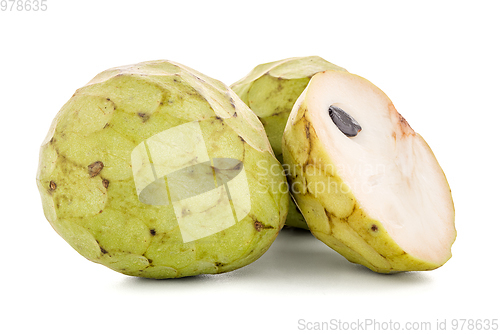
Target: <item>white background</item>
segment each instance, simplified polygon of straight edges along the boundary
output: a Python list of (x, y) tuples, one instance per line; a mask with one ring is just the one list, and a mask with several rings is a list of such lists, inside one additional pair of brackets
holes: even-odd
[[(435, 330), (436, 319), (445, 320), (450, 331), (452, 318), (483, 319), (499, 318), (499, 192), (500, 34), (499, 1), (243, 1), (69, 1), (47, 0), (47, 12), (0, 12), (0, 37), (1, 187), (1, 294), (0, 333), (186, 333), (197, 332), (290, 333), (299, 331), (299, 319), (310, 321), (374, 319), (380, 322), (430, 321)], [(432, 272), (380, 275), (348, 262), (307, 233), (284, 230), (263, 258), (242, 269), (222, 275), (159, 281), (127, 277), (84, 259), (58, 236), (44, 217), (35, 180), (39, 147), (55, 114), (79, 87), (107, 68), (148, 60), (163, 59), (175, 60), (231, 85), (258, 64), (289, 57), (317, 55), (366, 78), (385, 91), (401, 114), (428, 141), (448, 178), (455, 202), (458, 235), (450, 262)]]

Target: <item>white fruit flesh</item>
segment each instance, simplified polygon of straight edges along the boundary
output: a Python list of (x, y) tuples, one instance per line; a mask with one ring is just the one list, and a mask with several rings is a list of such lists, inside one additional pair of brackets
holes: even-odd
[[(304, 102), (311, 116), (311, 124), (333, 163), (332, 167), (345, 184), (349, 186), (352, 193), (365, 213), (382, 223), (390, 237), (407, 253), (424, 261), (441, 264), (451, 257), (451, 247), (456, 235), (454, 224), (454, 209), (449, 187), (444, 174), (427, 143), (408, 124), (395, 109), (391, 101), (382, 91), (365, 79), (349, 73), (327, 71), (315, 75), (295, 105), (295, 109)], [(352, 116), (362, 126), (362, 131), (355, 137), (348, 137), (341, 132), (330, 118), (328, 110), (331, 105), (339, 107)]]

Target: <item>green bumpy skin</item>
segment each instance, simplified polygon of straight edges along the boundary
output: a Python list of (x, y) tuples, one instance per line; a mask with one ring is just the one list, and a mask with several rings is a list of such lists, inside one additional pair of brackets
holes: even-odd
[[(274, 152), (279, 161), (283, 163), (282, 150), (282, 137), (290, 113), (297, 99), (307, 86), (312, 76), (317, 73), (328, 70), (347, 71), (317, 56), (298, 57), (262, 64), (256, 67), (245, 77), (230, 86), (233, 90), (250, 108), (259, 118), (263, 124)], [(308, 227), (302, 215), (290, 196), (289, 213), (285, 225), (307, 229)]]
[[(41, 148), (37, 180), (45, 215), (53, 227), (72, 247), (89, 260), (106, 266), (123, 274), (159, 279), (227, 272), (244, 266), (258, 259), (270, 246), (283, 226), (288, 210), (288, 193), (278, 186), (286, 182), (285, 177), (268, 171), (283, 168), (274, 156), (262, 125), (249, 108), (224, 84), (182, 65), (167, 61), (153, 61), (106, 70), (77, 91), (56, 116)], [(131, 153), (134, 148), (153, 135), (185, 123), (199, 121), (209, 156), (239, 159), (243, 163), (250, 193), (251, 209), (247, 216), (227, 229), (192, 242), (183, 242), (178, 223), (172, 205), (147, 205), (138, 200), (132, 167)]]
[[(318, 138), (315, 130), (311, 123), (309, 112), (305, 106), (300, 105), (296, 115), (291, 116), (284, 133), (283, 140), (283, 155), (289, 183), (293, 185), (291, 191), (306, 220), (311, 232), (314, 236), (339, 253), (352, 263), (360, 264), (378, 273), (391, 273), (405, 271), (414, 271), (433, 270), (440, 266), (434, 263), (424, 261), (408, 254), (392, 239), (379, 221), (371, 217), (362, 209), (347, 185), (342, 180), (332, 168), (333, 164), (324, 146)], [(314, 190), (319, 188), (317, 184), (329, 184), (328, 188), (333, 190), (327, 192)]]

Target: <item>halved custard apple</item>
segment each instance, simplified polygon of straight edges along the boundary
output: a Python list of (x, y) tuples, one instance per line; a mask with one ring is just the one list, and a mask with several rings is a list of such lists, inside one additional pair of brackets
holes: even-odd
[(302, 212), (312, 233), (319, 239), (351, 261), (365, 266), (376, 272), (387, 273), (400, 271), (429, 270), (442, 266), (451, 256), (451, 247), (456, 237), (454, 222), (454, 207), (450, 189), (445, 176), (430, 148), (421, 136), (413, 130), (402, 116), (398, 113), (390, 99), (378, 88), (366, 79), (346, 72), (325, 71), (315, 75), (294, 105), (283, 136), (283, 156), (293, 196)]

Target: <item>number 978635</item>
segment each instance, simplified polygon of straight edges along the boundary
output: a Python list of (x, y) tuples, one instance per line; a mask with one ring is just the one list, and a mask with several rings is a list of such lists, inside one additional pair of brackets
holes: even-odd
[(20, 12), (39, 11), (47, 11), (48, 7), (47, 2), (49, 0), (0, 0), (0, 11), (16, 11)]

